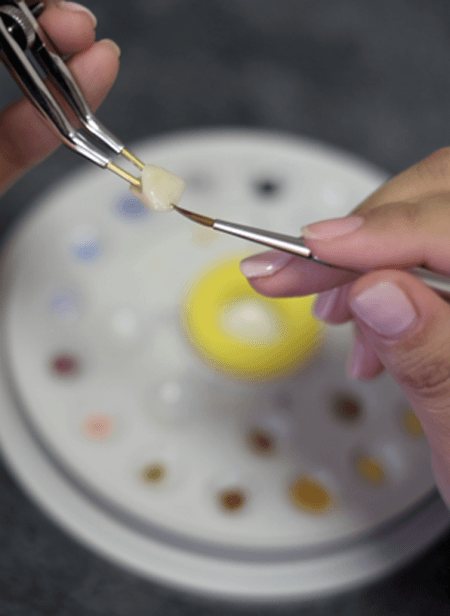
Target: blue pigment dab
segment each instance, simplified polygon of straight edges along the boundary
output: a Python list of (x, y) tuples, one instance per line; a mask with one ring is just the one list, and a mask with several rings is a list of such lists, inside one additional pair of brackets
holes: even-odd
[(94, 237), (90, 235), (81, 236), (74, 243), (72, 247), (73, 253), (76, 259), (80, 261), (92, 261), (98, 258), (102, 251), (102, 247), (99, 241)]
[(114, 205), (113, 210), (120, 218), (131, 221), (139, 221), (147, 218), (150, 214), (150, 210), (136, 198), (129, 194), (122, 194)]

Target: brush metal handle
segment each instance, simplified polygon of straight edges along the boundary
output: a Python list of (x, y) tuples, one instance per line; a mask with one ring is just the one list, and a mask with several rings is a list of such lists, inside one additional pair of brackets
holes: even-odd
[(425, 268), (419, 267), (405, 269), (410, 273), (418, 277), (426, 284), (431, 288), (440, 294), (446, 296), (450, 298), (450, 280), (447, 276), (433, 272)]

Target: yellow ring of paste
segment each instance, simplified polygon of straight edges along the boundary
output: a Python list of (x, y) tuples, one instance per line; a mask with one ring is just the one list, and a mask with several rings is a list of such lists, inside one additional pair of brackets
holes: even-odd
[[(252, 289), (239, 270), (239, 261), (234, 258), (210, 268), (196, 280), (187, 292), (182, 305), (182, 319), (184, 330), (189, 341), (205, 363), (220, 371), (240, 379), (272, 379), (295, 370), (299, 366), (305, 363), (318, 347), (321, 325), (310, 312), (315, 296), (296, 298), (269, 298), (262, 296)], [(250, 342), (238, 336), (231, 335), (221, 324), (221, 316), (226, 308), (235, 302), (241, 302), (248, 300), (256, 301), (276, 320), (279, 334), (257, 342)]]

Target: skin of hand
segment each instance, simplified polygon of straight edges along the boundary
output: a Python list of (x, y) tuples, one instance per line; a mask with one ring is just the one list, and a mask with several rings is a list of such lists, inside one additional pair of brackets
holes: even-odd
[[(96, 21), (94, 15), (82, 5), (62, 0), (51, 0), (46, 2), (46, 8), (39, 20), (42, 26), (62, 55), (69, 56), (68, 65), (78, 83), (90, 106), (94, 110), (99, 106), (112, 86), (118, 73), (120, 50), (114, 42), (109, 40), (95, 41), (95, 31)], [(57, 136), (49, 129), (37, 111), (27, 99), (21, 99), (0, 112), (0, 193), (8, 188), (28, 170), (49, 156), (61, 143)], [(71, 121), (77, 126), (74, 116), (64, 105), (62, 105)]]
[(374, 378), (386, 369), (403, 390), (422, 425), (431, 447), (433, 468), (438, 487), (444, 499), (450, 505), (450, 304), (417, 278), (399, 268), (421, 265), (450, 277), (450, 148), (443, 148), (386, 183), (346, 217), (310, 224), (302, 230), (307, 245), (318, 258), (333, 265), (361, 270), (360, 276), (338, 271), (275, 250), (248, 258), (241, 263), (241, 269), (253, 288), (262, 294), (275, 297), (301, 296), (319, 292), (314, 311), (317, 316), (333, 325), (353, 320), (355, 335), (348, 365), (349, 376), (366, 380)]

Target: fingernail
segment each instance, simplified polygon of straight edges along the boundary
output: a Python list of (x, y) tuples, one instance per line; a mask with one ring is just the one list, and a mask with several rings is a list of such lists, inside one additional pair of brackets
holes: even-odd
[(358, 379), (362, 374), (362, 370), (364, 358), (364, 346), (362, 342), (359, 337), (355, 335), (352, 349), (349, 358), (347, 366), (347, 373), (349, 377), (353, 379)]
[(334, 305), (339, 293), (339, 287), (320, 293), (317, 298), (313, 308), (314, 315), (319, 319), (326, 320), (331, 313), (333, 309)]
[(249, 278), (264, 277), (268, 277), (273, 275), (280, 270), (295, 258), (293, 255), (276, 250), (255, 255), (243, 260), (240, 264), (240, 269), (243, 275)]
[(58, 8), (75, 12), (83, 12), (88, 14), (92, 20), (95, 28), (97, 24), (97, 17), (93, 14), (91, 10), (84, 6), (75, 2), (64, 1), (58, 3)]
[(114, 50), (118, 57), (120, 57), (121, 53), (121, 49), (120, 48), (115, 41), (114, 41), (110, 39), (102, 39), (102, 41), (100, 41), (104, 44), (105, 43), (111, 47)]
[(363, 217), (353, 216), (348, 217), (339, 218), (322, 221), (305, 226), (301, 230), (303, 237), (313, 239), (317, 239), (330, 240), (335, 238), (352, 232), (361, 227), (364, 221)]
[(396, 336), (404, 332), (413, 324), (416, 319), (416, 313), (412, 305), (405, 294), (395, 285), (389, 282), (381, 282), (373, 287), (363, 292), (352, 300), (350, 305), (353, 312), (365, 323), (375, 331), (381, 335), (386, 336)]

